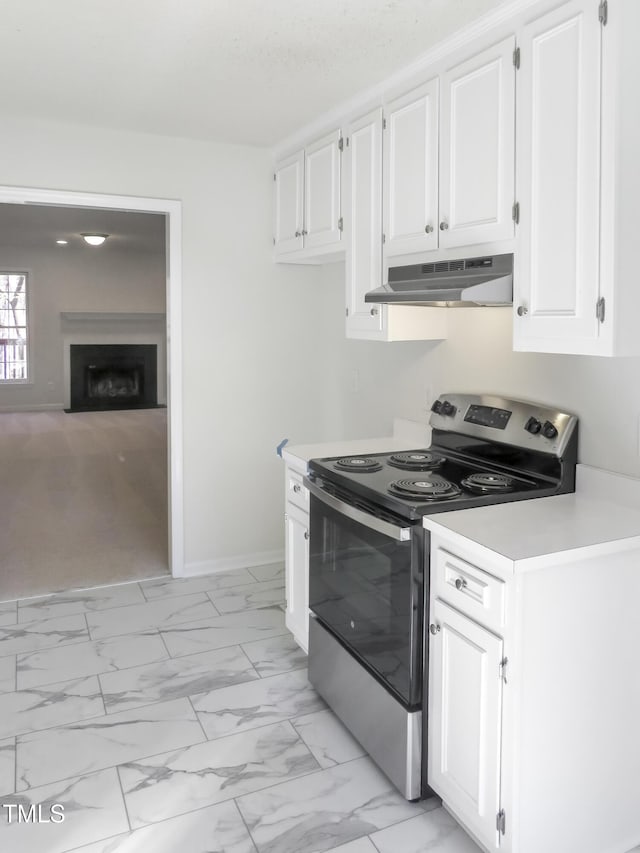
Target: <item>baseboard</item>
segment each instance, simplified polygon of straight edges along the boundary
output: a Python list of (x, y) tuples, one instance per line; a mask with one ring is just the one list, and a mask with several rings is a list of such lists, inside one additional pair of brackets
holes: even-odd
[(63, 403), (44, 403), (42, 404), (15, 404), (11, 406), (0, 406), (0, 413), (16, 413), (29, 412), (63, 410)]
[(284, 550), (275, 550), (235, 556), (226, 558), (197, 562), (185, 563), (182, 572), (174, 573), (174, 577), (192, 577), (243, 568), (278, 563), (284, 563)]

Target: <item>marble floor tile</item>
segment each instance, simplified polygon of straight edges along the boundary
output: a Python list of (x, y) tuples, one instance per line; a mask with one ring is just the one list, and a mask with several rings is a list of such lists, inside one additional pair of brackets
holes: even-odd
[(358, 758), (367, 754), (331, 710), (327, 709), (292, 719), (292, 724), (309, 748), (321, 767), (326, 768)]
[(250, 611), (231, 614), (161, 629), (161, 634), (172, 657), (187, 655), (210, 649), (221, 648), (226, 646), (242, 644), (287, 633), (283, 613), (277, 606)]
[(128, 583), (85, 590), (77, 590), (36, 598), (23, 599), (19, 602), (18, 613), (18, 621), (22, 623), (42, 618), (50, 618), (141, 603), (145, 603), (145, 599), (138, 585), (134, 583)]
[(137, 632), (152, 628), (159, 628), (218, 616), (216, 609), (204, 593), (196, 594), (102, 611), (88, 613), (86, 617), (89, 628), (91, 639), (95, 640)]
[(38, 621), (0, 628), (0, 656), (14, 655), (39, 649), (66, 645), (90, 640), (84, 615), (79, 614), (70, 616)]
[(141, 582), (140, 587), (147, 600), (154, 600), (158, 598), (181, 596), (198, 592), (213, 591), (255, 582), (255, 578), (245, 569), (237, 569), (226, 572), (219, 572), (207, 575), (189, 578), (176, 579), (170, 578), (159, 578)]
[(137, 827), (245, 794), (319, 769), (317, 763), (289, 723), (279, 723), (273, 725), (142, 760), (121, 765), (119, 771), (132, 828)]
[(481, 849), (476, 845), (444, 808), (440, 807), (427, 813), (371, 834), (371, 839), (380, 853), (397, 853), (401, 850), (405, 853), (482, 853)]
[(262, 726), (324, 709), (326, 705), (308, 682), (306, 670), (296, 670), (282, 674), (213, 691), (190, 698), (208, 738), (213, 739), (237, 732)]
[(251, 661), (259, 674), (263, 677), (282, 673), (293, 669), (306, 668), (308, 661), (307, 656), (289, 633), (284, 635), (242, 644), (242, 649)]
[[(379, 853), (368, 837), (363, 837), (331, 849), (331, 853)], [(396, 853), (402, 853), (402, 851), (396, 851)]]
[(249, 660), (237, 645), (220, 649), (105, 674), (100, 679), (107, 713), (141, 706), (147, 704), (197, 694), (226, 686), (259, 679), (258, 675)]
[(1, 602), (0, 605), (0, 626), (14, 625), (17, 621), (17, 601)]
[(284, 563), (280, 562), (281, 563), (268, 564), (260, 566), (251, 566), (248, 570), (257, 581), (268, 581), (277, 579), (281, 579), (284, 583), (285, 571)]
[(0, 741), (0, 797), (13, 792), (15, 788), (15, 738), (11, 738)]
[(183, 850), (187, 853), (255, 853), (256, 849), (235, 804), (229, 801), (140, 828), (128, 834), (109, 839), (76, 849), (72, 853), (178, 853)]
[(205, 740), (205, 736), (188, 699), (184, 698), (129, 711), (104, 716), (19, 737), (17, 741), (17, 769), (18, 791), (66, 778), (92, 772), (124, 762), (192, 745)]
[[(168, 652), (156, 628), (145, 633), (133, 634), (100, 641), (95, 641), (19, 655), (17, 661), (17, 681), (18, 689), (22, 689), (58, 681), (115, 671), (168, 659)], [(4, 659), (0, 658), (0, 671)]]
[(278, 579), (264, 582), (254, 582), (248, 585), (235, 587), (227, 590), (209, 591), (208, 595), (218, 611), (222, 614), (281, 604), (285, 598), (283, 581)]
[(421, 813), (420, 805), (408, 803), (368, 758), (360, 758), (345, 764), (324, 770), (293, 782), (285, 782), (263, 791), (243, 796), (238, 799), (238, 805), (260, 853), (320, 853)]
[(43, 816), (49, 816), (51, 804), (61, 804), (64, 808), (64, 821), (60, 823), (7, 823), (7, 808), (2, 809), (0, 816), (1, 853), (63, 853), (107, 836), (128, 831), (128, 822), (116, 770), (112, 768), (95, 774), (33, 789), (27, 793), (4, 798), (3, 803), (20, 804), (27, 810), (31, 804), (41, 804)]
[(0, 695), (0, 739), (100, 716), (104, 714), (104, 705), (97, 677), (92, 677), (61, 682), (46, 686), (17, 691)]
[(0, 658), (0, 694), (13, 691), (16, 689), (16, 658), (15, 654), (10, 656)]

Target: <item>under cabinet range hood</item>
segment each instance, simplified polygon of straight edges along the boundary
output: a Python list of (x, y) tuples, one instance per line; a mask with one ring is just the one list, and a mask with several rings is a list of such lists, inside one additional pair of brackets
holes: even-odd
[(513, 254), (502, 254), (490, 256), (393, 267), (389, 268), (388, 283), (365, 294), (365, 302), (445, 307), (504, 306), (513, 304)]

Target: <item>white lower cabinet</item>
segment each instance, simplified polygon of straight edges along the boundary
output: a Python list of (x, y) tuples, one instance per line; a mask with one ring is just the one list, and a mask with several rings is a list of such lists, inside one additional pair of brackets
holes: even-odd
[[(640, 623), (636, 614), (640, 592), (640, 538), (546, 554), (506, 535), (501, 538), (523, 556), (514, 559), (464, 536), (447, 518), (503, 508), (492, 507), (426, 518), (425, 525), (430, 531), (429, 673), (427, 714), (428, 783), (461, 825), (485, 853), (629, 853), (640, 846), (640, 731), (637, 724), (640, 717)], [(568, 524), (580, 527), (573, 510)], [(469, 523), (478, 539), (480, 528)], [(542, 527), (531, 528), (534, 539)]]
[(286, 604), (285, 623), (297, 642), (306, 652), (308, 648), (308, 626), (309, 622), (308, 603), (309, 543), (308, 491), (302, 483), (302, 476), (288, 467), (286, 475), (287, 499), (285, 517), (285, 554)]
[(430, 672), (432, 701), (429, 716), (429, 782), (449, 806), (466, 818), (468, 828), (491, 849), (499, 849), (497, 818), (500, 809), (500, 753), (502, 694), (502, 680), (497, 677), (503, 654), (503, 640), (437, 598), (431, 608), (431, 645)]

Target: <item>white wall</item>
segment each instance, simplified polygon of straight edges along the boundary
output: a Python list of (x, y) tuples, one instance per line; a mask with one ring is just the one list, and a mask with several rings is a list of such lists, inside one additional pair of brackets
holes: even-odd
[[(67, 247), (20, 248), (0, 245), (0, 270), (20, 269), (29, 271), (29, 307), (31, 342), (31, 383), (26, 385), (0, 385), (0, 411), (26, 407), (62, 405), (64, 399), (63, 376), (63, 356), (61, 312), (141, 312), (164, 313), (166, 278), (164, 253), (155, 254), (119, 250), (106, 244), (98, 250), (83, 246), (77, 248)], [(112, 322), (108, 331), (119, 331)], [(137, 331), (129, 324), (126, 328), (132, 332)]]
[(311, 440), (327, 437), (323, 402), (311, 393), (322, 370), (324, 333), (319, 319), (319, 269), (275, 266), (271, 259), (271, 172), (269, 152), (263, 150), (44, 123), (4, 120), (0, 143), (0, 184), (177, 199), (183, 204), (183, 326), (185, 557), (188, 565), (283, 548), (283, 469), (274, 446), (285, 436)]
[[(424, 421), (428, 420), (428, 407), (435, 396), (446, 391), (495, 393), (547, 403), (577, 414), (580, 419), (579, 457), (582, 462), (633, 476), (640, 476), (640, 358), (605, 358), (512, 352), (512, 313), (507, 309), (448, 309), (449, 337), (442, 343), (365, 343), (346, 341), (343, 336), (344, 272), (341, 266), (333, 265), (322, 270), (322, 282), (328, 331), (331, 341), (331, 371), (335, 381), (331, 394), (341, 414), (340, 427), (346, 435), (353, 436), (390, 431), (393, 415)], [(360, 375), (360, 391), (352, 391), (352, 373), (356, 368)]]

